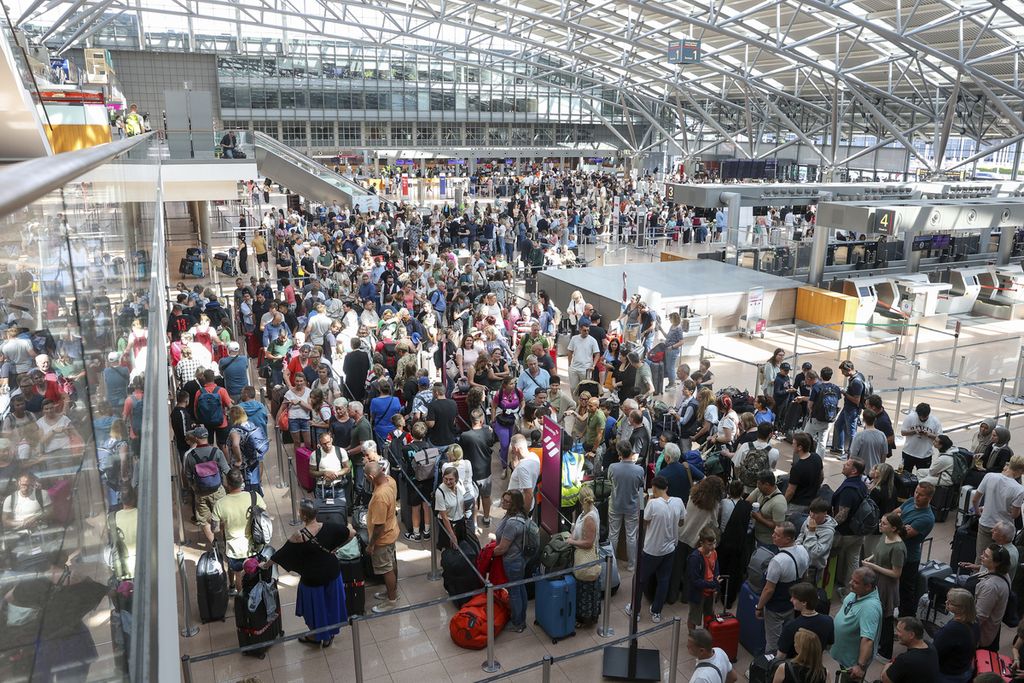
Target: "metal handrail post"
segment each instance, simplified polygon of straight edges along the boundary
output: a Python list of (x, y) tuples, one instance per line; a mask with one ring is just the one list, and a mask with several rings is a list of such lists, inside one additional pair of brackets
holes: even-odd
[(182, 666), (182, 675), (184, 683), (192, 683), (193, 680), (191, 666), (191, 656), (187, 654), (181, 656)]
[(275, 437), (275, 442), (277, 450), (278, 472), (278, 481), (275, 488), (281, 489), (286, 488), (285, 475), (286, 470), (285, 466), (284, 451), (282, 437), (279, 429), (275, 427), (274, 429)]
[(954, 334), (954, 338), (952, 351), (950, 359), (949, 376), (953, 375), (958, 349), (959, 339), (961, 328), (961, 322), (957, 320)]
[(889, 380), (891, 381), (896, 379), (895, 374), (898, 355), (899, 345), (900, 336), (898, 334), (894, 340)]
[(851, 359), (853, 346), (852, 345), (848, 345), (846, 349), (846, 360), (848, 361)]
[(289, 523), (292, 527), (301, 524), (298, 513), (299, 505), (297, 498), (297, 490), (298, 486), (293, 457), (289, 454), (288, 459), (289, 481), (289, 494), (292, 514), (292, 518)]
[(437, 539), (440, 530), (437, 524), (437, 520), (436, 516), (432, 511), (431, 515), (432, 519), (431, 548), (430, 553), (431, 569), (427, 576), (428, 581), (439, 581), (442, 577), (442, 573), (438, 566)]
[(680, 645), (681, 629), (681, 621), (678, 616), (673, 618), (672, 635), (672, 643), (670, 653), (669, 683), (675, 683), (678, 675), (678, 654)]
[(604, 589), (604, 601), (602, 617), (602, 624), (597, 630), (598, 635), (605, 638), (611, 637), (615, 634), (614, 630), (610, 625), (611, 601), (612, 593), (611, 580), (613, 568), (613, 564), (615, 560), (613, 552), (606, 557)]
[(184, 556), (183, 552), (179, 550), (177, 554), (177, 560), (182, 593), (183, 613), (183, 626), (180, 631), (182, 637), (189, 638), (198, 635), (200, 628), (192, 623), (191, 618), (191, 593), (189, 589), (187, 577), (184, 566)]
[(543, 658), (542, 681), (544, 683), (550, 683), (551, 677), (551, 670), (553, 659), (551, 655), (547, 655)]
[(845, 332), (845, 323), (840, 321), (839, 326), (840, 326), (838, 344), (836, 358), (836, 362), (840, 361), (842, 351)]
[(908, 357), (916, 359), (916, 355), (918, 348), (919, 338), (921, 327), (920, 323), (915, 325), (915, 330), (913, 350), (913, 354)]
[(1004, 427), (1008, 429), (1010, 428), (1011, 418), (1011, 414), (1010, 412), (1006, 412), (1005, 414), (1004, 412)]
[(894, 414), (899, 415), (901, 411), (903, 396), (905, 390), (902, 386), (897, 389), (897, 400)]
[(960, 403), (960, 394), (966, 360), (966, 356), (961, 354), (958, 372), (956, 376), (957, 381), (953, 403)]
[(486, 584), (486, 607), (487, 629), (487, 658), (482, 666), (482, 670), (487, 673), (495, 673), (501, 669), (500, 663), (495, 659), (494, 646), (494, 586), (489, 580)]
[(799, 344), (799, 333), (800, 329), (797, 324), (794, 328), (794, 333), (793, 356), (794, 360), (793, 363), (793, 367), (797, 367), (798, 362), (799, 350), (798, 352)]
[(913, 369), (912, 372), (912, 376), (910, 392), (908, 404), (908, 409), (903, 412), (909, 414), (913, 408), (915, 395), (920, 368), (920, 363), (917, 361), (913, 361), (912, 364)]
[(995, 407), (994, 416), (998, 419), (1004, 396), (1007, 382), (1007, 378), (1002, 378), (1000, 381), (1000, 386), (999, 393)]
[(351, 617), (349, 622), (352, 633), (353, 651), (353, 664), (356, 683), (362, 683), (363, 677), (359, 623), (359, 617)]
[[(181, 486), (178, 475), (172, 474), (171, 478), (172, 488), (174, 490), (176, 506), (176, 518), (178, 530), (178, 539), (179, 545), (185, 545), (186, 538), (182, 515), (183, 499), (181, 493)], [(176, 460), (177, 456), (171, 456)]]
[(1024, 346), (1022, 346), (1019, 353), (1017, 365), (1014, 377), (1013, 394), (1015, 396), (1021, 395), (1021, 389), (1022, 375), (1024, 375)]

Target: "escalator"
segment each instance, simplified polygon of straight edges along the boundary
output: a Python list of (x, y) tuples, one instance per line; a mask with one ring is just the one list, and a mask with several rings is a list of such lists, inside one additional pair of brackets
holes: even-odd
[(378, 195), (355, 182), (338, 174), (269, 136), (260, 132), (252, 132), (244, 137), (252, 136), (251, 140), (255, 148), (256, 163), (261, 176), (270, 178), (275, 182), (317, 202), (330, 202), (336, 200), (344, 207), (355, 207), (362, 211), (378, 211), (383, 203)]

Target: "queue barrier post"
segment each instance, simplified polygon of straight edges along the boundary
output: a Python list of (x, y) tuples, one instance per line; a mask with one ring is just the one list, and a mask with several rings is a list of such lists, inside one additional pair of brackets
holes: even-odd
[[(185, 571), (184, 554), (180, 549), (177, 554), (177, 561), (182, 594), (183, 612), (183, 626), (180, 631), (182, 637), (191, 638), (199, 633), (199, 627), (192, 623), (191, 610), (191, 592), (189, 588), (188, 579)], [(189, 671), (189, 665), (186, 661), (186, 670)]]
[(961, 328), (961, 322), (957, 320), (954, 335), (954, 340), (950, 360), (949, 375), (953, 376), (957, 356), (960, 332)]
[(359, 617), (352, 617), (349, 621), (352, 633), (353, 651), (353, 664), (356, 683), (362, 683), (363, 677), (359, 621)]
[(612, 594), (611, 580), (613, 569), (613, 563), (615, 562), (614, 553), (610, 553), (605, 559), (604, 586), (604, 601), (602, 619), (602, 623), (597, 630), (598, 635), (604, 638), (614, 637), (615, 631), (610, 625), (611, 602)]
[(299, 513), (299, 503), (297, 499), (297, 494), (298, 484), (294, 461), (293, 457), (289, 454), (288, 459), (289, 487), (289, 495), (291, 507), (292, 517), (289, 523), (292, 526), (297, 526), (300, 524)]
[(894, 414), (899, 415), (901, 410), (903, 399), (903, 395), (905, 390), (902, 386), (897, 389), (897, 398), (895, 410)]
[(282, 489), (287, 487), (285, 480), (285, 464), (283, 443), (280, 431), (281, 430), (274, 428), (275, 438), (275, 442), (277, 451), (278, 471), (278, 479), (275, 488)]
[(838, 344), (836, 358), (836, 362), (840, 361), (841, 357), (844, 339), (845, 331), (845, 323), (841, 322), (839, 323), (839, 327), (840, 325)]
[(681, 633), (681, 619), (677, 616), (673, 618), (672, 635), (672, 644), (670, 652), (670, 660), (669, 683), (675, 683), (678, 675), (678, 654), (680, 645)]
[(913, 408), (918, 379), (920, 368), (920, 363), (916, 360), (912, 362), (913, 369), (912, 374), (912, 379), (908, 404), (908, 408), (903, 412), (909, 414)]
[(487, 658), (482, 666), (482, 670), (487, 673), (495, 673), (501, 669), (500, 663), (495, 659), (494, 646), (494, 586), (489, 580), (486, 584), (486, 604), (487, 626)]
[(1007, 379), (1003, 377), (1000, 381), (1000, 385), (999, 392), (993, 415), (998, 419), (1003, 400), (1005, 394)]
[(431, 569), (427, 576), (428, 581), (436, 582), (442, 578), (442, 573), (438, 566), (438, 562), (437, 543), (438, 535), (441, 531), (437, 523), (436, 515), (432, 513), (432, 521), (431, 546), (430, 553)]
[(957, 380), (953, 403), (960, 403), (960, 392), (963, 379), (966, 360), (966, 356), (961, 354), (960, 359), (959, 368), (956, 377)]
[(898, 334), (894, 340), (889, 378), (890, 382), (896, 379), (895, 375), (901, 336)]

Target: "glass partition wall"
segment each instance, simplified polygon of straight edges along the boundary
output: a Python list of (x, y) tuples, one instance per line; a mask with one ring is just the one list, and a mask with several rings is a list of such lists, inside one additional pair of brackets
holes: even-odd
[[(161, 461), (152, 445), (160, 442), (155, 430), (166, 430), (166, 392), (166, 359), (162, 332), (163, 302), (162, 244), (154, 239), (161, 219), (158, 166), (138, 152), (150, 142), (140, 140), (107, 146), (118, 155), (97, 162), (97, 148), (9, 167), (0, 172), (0, 183), (51, 183), (31, 165), (43, 161), (64, 171), (82, 169), (74, 180), (25, 194), (39, 198), (0, 216), (0, 496), (3, 502), (0, 541), (0, 680), (152, 680), (157, 650), (146, 652), (157, 631), (153, 623), (158, 594), (154, 530), (161, 505), (155, 485)], [(173, 584), (167, 609), (175, 623)]]

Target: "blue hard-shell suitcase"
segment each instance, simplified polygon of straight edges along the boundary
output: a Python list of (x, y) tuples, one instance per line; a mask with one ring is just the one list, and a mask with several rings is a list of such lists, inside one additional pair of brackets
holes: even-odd
[(752, 590), (748, 583), (744, 582), (741, 587), (737, 604), (737, 617), (740, 623), (740, 643), (751, 655), (755, 656), (763, 654), (765, 649), (765, 640), (764, 621), (755, 617), (755, 610), (759, 595)]
[(576, 589), (574, 576), (566, 575), (553, 579), (536, 582), (535, 621), (555, 643), (564, 638), (575, 635), (576, 609)]

